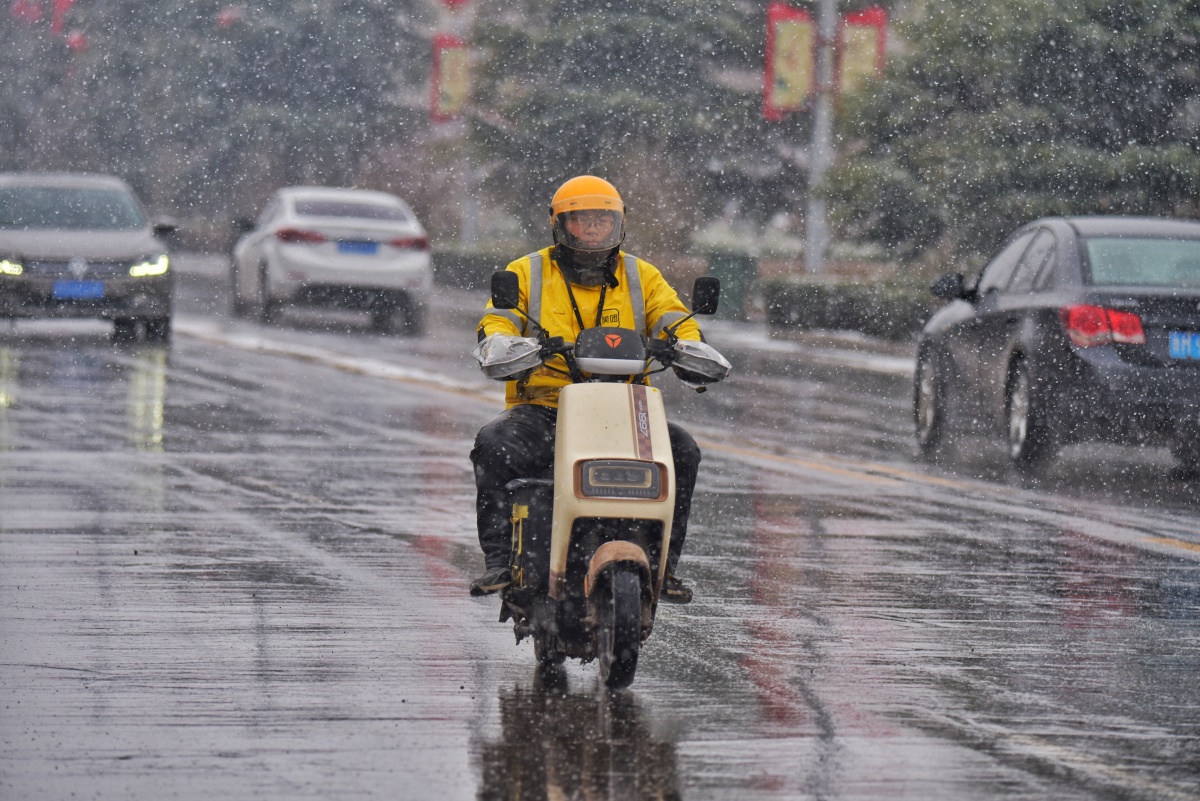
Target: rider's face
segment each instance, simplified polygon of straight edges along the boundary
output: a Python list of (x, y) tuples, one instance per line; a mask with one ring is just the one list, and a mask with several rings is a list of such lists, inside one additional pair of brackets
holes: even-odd
[(568, 233), (587, 247), (598, 248), (611, 237), (615, 224), (612, 213), (600, 210), (583, 210), (568, 214), (565, 225)]

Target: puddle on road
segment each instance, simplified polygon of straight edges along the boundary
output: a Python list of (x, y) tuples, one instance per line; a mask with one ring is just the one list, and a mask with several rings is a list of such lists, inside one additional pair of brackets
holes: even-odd
[(657, 737), (636, 693), (582, 692), (568, 689), (565, 675), (551, 672), (526, 684), (499, 692), (499, 732), (472, 743), (472, 750), (479, 754), (480, 770), (479, 799), (504, 799), (512, 801), (578, 798), (651, 800), (680, 798), (676, 745)]

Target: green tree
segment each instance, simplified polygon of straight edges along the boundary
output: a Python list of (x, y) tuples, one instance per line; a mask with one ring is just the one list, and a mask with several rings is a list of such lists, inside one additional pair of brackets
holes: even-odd
[(845, 105), (838, 125), (844, 159), (830, 176), (829, 191), (845, 233), (884, 244), (900, 255), (914, 255), (935, 243), (946, 243), (962, 253), (985, 253), (1018, 224), (1048, 214), (1112, 213), (1196, 216), (1200, 192), (1200, 5), (1196, 0), (1030, 0), (1017, 6), (998, 0), (927, 0), (916, 5), (899, 30), (907, 53), (890, 64), (886, 80)]
[(347, 184), (368, 170), (365, 162), (376, 143), (403, 140), (406, 130), (424, 124), (424, 109), (407, 98), (409, 87), (424, 84), (429, 54), (428, 38), (406, 19), (426, 13), (420, 0), (265, 0), (237, 5), (224, 0), (168, 0), (150, 5), (134, 0), (90, 0), (73, 5), (67, 17), (68, 27), (84, 30), (90, 43), (86, 52), (72, 54), (47, 27), (4, 18), (1, 29), (9, 46), (0, 50), (0, 67), (8, 77), (0, 99), (0, 111), (14, 110), (0, 119), (0, 169), (90, 169), (121, 174), (155, 204), (218, 217), (249, 213), (277, 186), (301, 182)]
[(803, 175), (779, 150), (805, 122), (799, 119), (772, 129), (762, 121), (759, 87), (765, 3), (686, 0), (652, 0), (634, 5), (593, 0), (557, 0), (529, 5), (499, 22), (476, 26), (475, 42), (485, 56), (475, 94), (478, 112), (473, 119), (473, 137), (492, 165), (489, 187), (512, 201), (513, 209), (528, 216), (531, 230), (544, 231), (546, 205), (556, 185), (573, 174), (594, 172), (615, 181), (631, 204), (631, 233), (643, 247), (682, 250), (696, 222), (714, 214), (730, 196), (740, 195), (746, 213), (762, 215), (793, 203)]

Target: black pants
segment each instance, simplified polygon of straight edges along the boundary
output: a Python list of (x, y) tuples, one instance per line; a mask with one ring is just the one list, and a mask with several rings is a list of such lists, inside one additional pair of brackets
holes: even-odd
[[(478, 432), (471, 455), (477, 488), (477, 520), (479, 540), (488, 569), (509, 564), (511, 543), (509, 498), (505, 488), (509, 481), (519, 478), (551, 477), (554, 457), (557, 409), (522, 404), (505, 411)], [(668, 423), (675, 473), (675, 507), (668, 558), (668, 571), (674, 572), (684, 544), (690, 508), (701, 452), (692, 436), (681, 427)]]

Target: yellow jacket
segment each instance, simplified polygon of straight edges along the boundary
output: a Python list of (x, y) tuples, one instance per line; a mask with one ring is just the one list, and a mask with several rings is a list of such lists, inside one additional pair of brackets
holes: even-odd
[[(620, 252), (615, 273), (619, 286), (605, 290), (601, 325), (633, 329), (651, 337), (663, 337), (663, 329), (687, 315), (689, 311), (657, 268), (635, 256)], [(552, 258), (552, 246), (511, 262), (506, 269), (517, 274), (520, 282), (520, 307), (553, 337), (561, 337), (568, 342), (574, 342), (580, 331), (568, 291), (565, 277)], [(557, 408), (559, 390), (570, 382), (568, 376), (540, 367), (523, 380), (506, 382), (506, 403), (508, 408), (526, 403)], [(534, 336), (536, 331), (513, 311), (493, 308), (490, 300), (479, 327), (481, 337), (496, 334), (515, 336)], [(572, 284), (571, 288), (585, 326), (594, 327), (602, 288)], [(701, 338), (699, 325), (693, 319), (685, 322), (675, 332), (679, 339), (697, 340)], [(554, 366), (564, 368), (561, 359), (556, 359)]]

